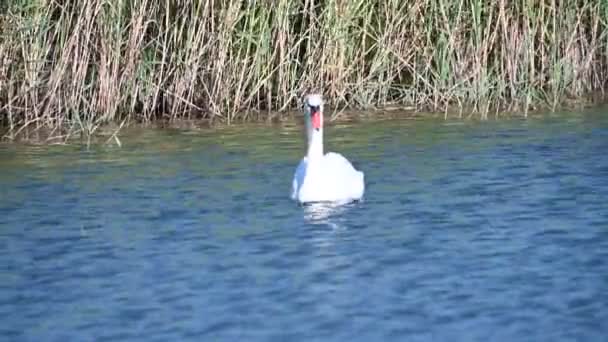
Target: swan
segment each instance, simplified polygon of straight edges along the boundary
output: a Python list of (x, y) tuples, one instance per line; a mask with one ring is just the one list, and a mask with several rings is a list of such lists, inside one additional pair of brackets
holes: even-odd
[(308, 146), (306, 155), (300, 162), (296, 169), (292, 184), (291, 198), (301, 203), (322, 202), (336, 202), (345, 203), (360, 200), (364, 193), (364, 173), (356, 170), (348, 160), (340, 154), (332, 152), (324, 154), (323, 149), (323, 97), (319, 94), (310, 94), (304, 98), (304, 109)]

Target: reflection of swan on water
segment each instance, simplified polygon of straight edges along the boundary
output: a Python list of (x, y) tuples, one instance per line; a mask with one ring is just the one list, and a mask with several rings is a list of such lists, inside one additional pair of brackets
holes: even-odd
[(317, 225), (328, 225), (334, 229), (339, 229), (344, 228), (340, 224), (342, 214), (350, 207), (350, 205), (337, 203), (325, 202), (319, 202), (317, 203), (311, 203), (303, 206), (304, 212), (304, 217), (307, 222)]
[(343, 312), (344, 297), (335, 294), (349, 292), (351, 285), (349, 280), (352, 265), (354, 264), (349, 246), (348, 240), (352, 233), (348, 229), (349, 222), (348, 211), (357, 205), (340, 205), (333, 203), (312, 203), (302, 206), (305, 221), (308, 222), (306, 232), (307, 242), (311, 244), (313, 248), (301, 273), (307, 276), (305, 285), (302, 289), (301, 294), (304, 298), (310, 298), (312, 303), (323, 319), (331, 320), (340, 318)]

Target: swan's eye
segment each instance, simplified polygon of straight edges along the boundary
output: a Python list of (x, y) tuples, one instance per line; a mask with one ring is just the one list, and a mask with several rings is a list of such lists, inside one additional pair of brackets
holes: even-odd
[(320, 108), (320, 106), (315, 106), (309, 105), (309, 110), (310, 108), (311, 115), (315, 113), (319, 112)]

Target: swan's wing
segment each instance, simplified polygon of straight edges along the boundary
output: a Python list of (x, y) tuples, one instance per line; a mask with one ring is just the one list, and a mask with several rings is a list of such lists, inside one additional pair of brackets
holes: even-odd
[(330, 152), (324, 156), (324, 170), (331, 170), (333, 180), (338, 188), (335, 191), (353, 199), (359, 198), (363, 196), (364, 188), (364, 175), (362, 171), (357, 171), (349, 161), (345, 157), (338, 153)]
[(346, 172), (355, 172), (356, 170), (352, 165), (345, 157), (338, 153), (332, 152), (328, 152), (324, 157), (324, 168), (327, 170), (334, 170), (338, 171), (342, 174)]
[(291, 198), (295, 201), (298, 197), (298, 193), (303, 183), (306, 173), (307, 158), (305, 157), (304, 157), (299, 164), (295, 171), (292, 183), (292, 189)]

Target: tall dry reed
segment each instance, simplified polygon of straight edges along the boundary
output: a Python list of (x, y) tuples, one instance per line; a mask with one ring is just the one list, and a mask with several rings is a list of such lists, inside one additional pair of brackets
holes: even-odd
[(422, 110), (444, 111), (450, 108), (464, 108), (483, 117), (492, 111), (526, 111), (542, 106), (555, 108), (567, 102), (605, 89), (608, 69), (608, 3), (604, 1), (491, 0), (330, 0), (320, 1), (258, 0), (238, 1), (216, 0), (173, 1), (165, 0), (17, 0), (0, 4), (0, 120), (9, 130), (9, 139), (26, 127), (47, 127), (62, 132), (90, 133), (104, 123), (202, 118), (230, 122), (237, 119), (264, 118), (271, 112), (294, 108), (305, 91), (322, 91), (332, 106), (362, 108), (402, 105)]

